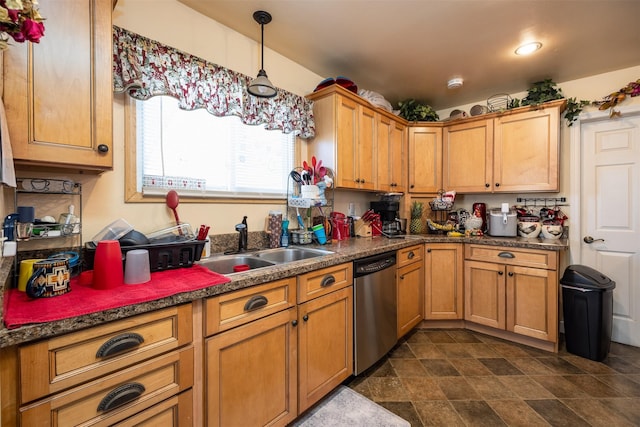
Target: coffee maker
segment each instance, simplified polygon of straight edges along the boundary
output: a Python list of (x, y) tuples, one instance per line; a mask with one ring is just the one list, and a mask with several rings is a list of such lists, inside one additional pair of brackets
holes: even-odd
[(397, 201), (388, 201), (384, 200), (382, 201), (374, 201), (370, 202), (370, 207), (375, 213), (379, 214), (382, 222), (382, 233), (389, 235), (397, 235), (404, 234), (406, 230), (402, 230), (401, 222), (398, 218), (398, 212), (401, 204)]

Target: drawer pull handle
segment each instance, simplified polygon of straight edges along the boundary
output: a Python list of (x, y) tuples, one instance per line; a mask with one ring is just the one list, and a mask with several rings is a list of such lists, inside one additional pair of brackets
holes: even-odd
[(332, 275), (326, 275), (322, 280), (320, 284), (321, 287), (327, 287), (335, 283), (336, 281), (335, 277)]
[(511, 258), (511, 259), (515, 258), (515, 255), (513, 253), (509, 252), (501, 252), (497, 255), (500, 257), (505, 258)]
[(138, 398), (145, 392), (145, 388), (142, 384), (133, 382), (135, 383), (129, 383), (119, 386), (107, 394), (102, 400), (98, 406), (97, 410), (103, 412), (109, 411), (115, 408), (128, 403)]
[(410, 259), (412, 259), (416, 256), (415, 255), (413, 251), (410, 251), (407, 256), (409, 260)]
[(259, 308), (264, 306), (268, 304), (268, 300), (265, 296), (259, 295), (257, 295), (250, 298), (245, 305), (244, 308), (245, 311), (251, 311)]
[(96, 358), (102, 358), (114, 355), (137, 347), (143, 343), (144, 339), (140, 334), (134, 333), (125, 333), (114, 337), (102, 344), (96, 353)]

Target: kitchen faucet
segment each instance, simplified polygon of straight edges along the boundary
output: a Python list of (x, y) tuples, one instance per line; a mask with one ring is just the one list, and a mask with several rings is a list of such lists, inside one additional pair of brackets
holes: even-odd
[(239, 232), (239, 239), (238, 252), (243, 252), (247, 250), (248, 246), (248, 237), (247, 216), (244, 216), (242, 222), (235, 226), (235, 230)]

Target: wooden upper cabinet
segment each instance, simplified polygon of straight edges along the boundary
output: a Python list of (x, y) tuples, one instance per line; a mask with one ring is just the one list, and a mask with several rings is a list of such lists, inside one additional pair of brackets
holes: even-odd
[(355, 147), (356, 153), (356, 158), (355, 167), (357, 172), (356, 183), (354, 188), (370, 190), (375, 190), (375, 183), (377, 170), (375, 161), (376, 155), (376, 143), (375, 139), (376, 133), (376, 113), (372, 108), (368, 108), (364, 106), (359, 106), (359, 115), (358, 142)]
[(407, 149), (406, 142), (406, 126), (382, 114), (378, 114), (377, 125), (377, 182), (376, 189), (381, 191), (392, 192), (402, 192), (406, 191), (406, 178), (404, 165), (406, 164), (406, 153)]
[(409, 192), (420, 193), (437, 193), (439, 189), (443, 188), (442, 175), (442, 127), (434, 124), (433, 126), (413, 126), (409, 127), (409, 148), (408, 161), (409, 177), (408, 188)]
[(532, 107), (510, 110), (504, 113), (496, 113), (486, 118), (475, 118), (445, 127), (443, 138), (443, 186), (448, 190), (455, 190), (462, 193), (505, 192), (505, 193), (528, 192), (559, 191), (559, 149), (560, 115), (565, 105), (565, 99), (546, 103), (538, 107)]
[(493, 131), (493, 119), (462, 123), (445, 127), (443, 134), (443, 188), (463, 193), (488, 192), (492, 191)]
[(494, 132), (494, 162), (493, 166), (494, 190), (505, 192), (532, 191), (559, 191), (559, 124), (561, 104), (556, 103), (555, 106), (533, 111), (496, 118)]
[(374, 161), (376, 154), (376, 112), (373, 108), (363, 105), (359, 97), (340, 87), (331, 87), (307, 96), (314, 101), (314, 112), (316, 127), (316, 136), (308, 142), (309, 157), (313, 155), (322, 160), (324, 165), (333, 169), (335, 174), (334, 179), (336, 188), (342, 188), (366, 190), (375, 190), (376, 172), (376, 165)]
[(45, 35), (38, 44), (27, 43), (14, 45), (4, 53), (4, 99), (14, 159), (17, 165), (41, 165), (99, 172), (113, 167), (112, 127), (112, 25), (111, 16), (113, 4), (112, 0), (66, 0), (62, 3), (52, 0), (40, 0), (40, 12), (45, 18)]

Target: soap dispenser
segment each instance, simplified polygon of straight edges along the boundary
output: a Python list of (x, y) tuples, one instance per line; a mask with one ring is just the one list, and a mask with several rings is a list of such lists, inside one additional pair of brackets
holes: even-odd
[(289, 245), (289, 234), (288, 230), (289, 220), (283, 220), (282, 223), (282, 230), (281, 237), (280, 241), (281, 247), (288, 247)]

